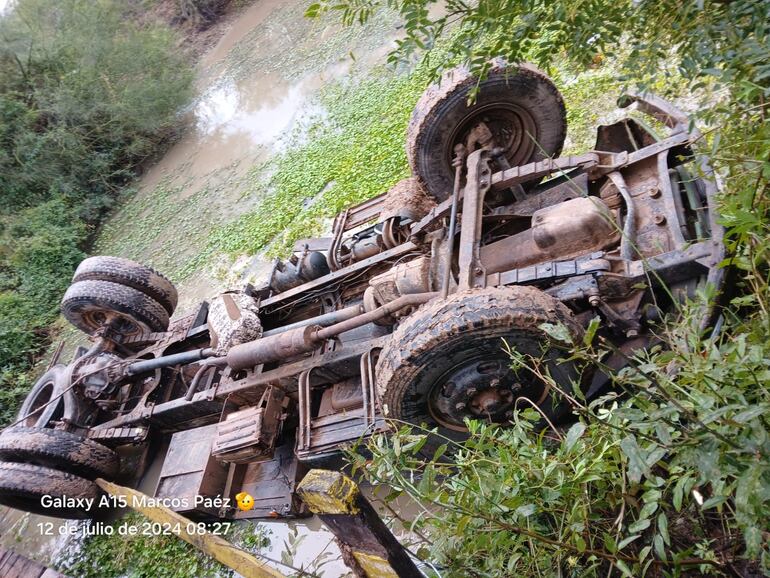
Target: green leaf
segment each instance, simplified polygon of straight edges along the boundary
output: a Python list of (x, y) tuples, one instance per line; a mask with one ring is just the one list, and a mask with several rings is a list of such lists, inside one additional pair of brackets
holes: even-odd
[(719, 506), (723, 504), (728, 500), (728, 496), (722, 495), (714, 496), (706, 500), (705, 500), (701, 507), (702, 510), (705, 510)]
[(615, 565), (621, 572), (624, 577), (634, 578), (634, 575), (623, 560), (617, 560), (613, 562)]
[(533, 504), (527, 504), (517, 507), (515, 511), (516, 514), (524, 517), (528, 517), (535, 513), (537, 507)]
[(628, 459), (628, 476), (631, 481), (637, 483), (641, 480), (642, 475), (649, 475), (649, 468), (646, 462), (644, 453), (637, 443), (636, 438), (630, 435), (622, 440), (620, 446), (623, 452)]
[(439, 446), (435, 451), (432, 458), (432, 461), (435, 462), (442, 456), (443, 456), (447, 449), (448, 445), (448, 444), (444, 443)]
[(768, 412), (768, 407), (765, 405), (758, 405), (758, 406), (748, 409), (739, 413), (732, 418), (734, 422), (735, 421), (739, 423), (745, 423)]
[(664, 541), (666, 545), (670, 546), (671, 542), (668, 530), (668, 520), (666, 514), (662, 511), (658, 516), (657, 520), (657, 524), (658, 530)]
[(619, 543), (617, 547), (617, 551), (621, 551), (624, 548), (629, 544), (640, 537), (641, 535), (642, 534), (637, 534), (625, 538)]
[(457, 524), (456, 529), (456, 534), (462, 535), (466, 527), (470, 521), (471, 517), (467, 515), (461, 517)]
[(615, 554), (618, 550), (618, 546), (615, 541), (614, 537), (610, 533), (605, 532), (603, 536), (603, 540), (605, 549), (609, 552)]
[(629, 533), (637, 533), (642, 531), (646, 529), (650, 526), (651, 522), (649, 518), (644, 518), (632, 523), (628, 528)]
[(591, 319), (588, 326), (585, 331), (583, 338), (583, 344), (586, 346), (590, 346), (593, 342), (594, 337), (600, 326), (601, 322), (600, 317), (596, 316)]
[(581, 422), (577, 422), (569, 429), (565, 438), (563, 445), (565, 453), (569, 453), (575, 445), (579, 438), (582, 436), (586, 429), (586, 426)]
[(662, 560), (666, 560), (667, 556), (665, 547), (664, 542), (660, 534), (656, 534), (653, 539), (653, 543), (654, 549), (658, 557)]
[(309, 5), (304, 14), (305, 17), (310, 18), (315, 18), (319, 16), (321, 9), (321, 5), (318, 3), (314, 3)]

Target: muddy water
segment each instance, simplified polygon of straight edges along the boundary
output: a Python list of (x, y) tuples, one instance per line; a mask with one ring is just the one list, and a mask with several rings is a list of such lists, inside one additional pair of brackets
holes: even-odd
[[(184, 313), (204, 298), (227, 286), (243, 285), (243, 271), (224, 256), (208, 269), (198, 270), (191, 276), (177, 275), (189, 260), (205, 248), (209, 233), (253, 209), (260, 198), (250, 192), (249, 179), (255, 168), (269, 165), (270, 158), (303, 139), (303, 127), (325, 115), (316, 98), (320, 90), (332, 82), (344, 82), (378, 64), (383, 64), (397, 34), (395, 16), (386, 13), (367, 27), (342, 28), (333, 20), (311, 21), (303, 17), (304, 1), (258, 0), (249, 6), (199, 64), (198, 100), (179, 118), (184, 127), (179, 141), (139, 180), (139, 193), (110, 219), (95, 247), (102, 254), (116, 254), (147, 262), (172, 276), (180, 287), (179, 315)], [(266, 269), (252, 259), (247, 273), (266, 273)]]
[[(110, 220), (97, 244), (97, 252), (134, 258), (170, 272), (205, 245), (207, 233), (252, 209), (259, 200), (245, 195), (243, 183), (253, 168), (263, 164), (302, 137), (302, 129), (310, 119), (323, 117), (324, 111), (317, 105), (316, 94), (330, 82), (343, 82), (374, 65), (383, 63), (397, 35), (395, 17), (386, 14), (366, 28), (342, 29), (332, 21), (310, 22), (302, 16), (306, 1), (255, 0), (232, 22), (228, 30), (201, 60), (198, 67), (197, 101), (179, 117), (183, 128), (179, 140), (140, 178), (137, 194)], [(312, 569), (320, 558), (326, 561), (315, 573), (330, 577), (348, 575), (332, 537), (317, 518), (285, 523), (272, 522), (258, 524), (271, 540), (263, 554), (279, 560), (287, 544), (296, 544), (292, 564)], [(43, 563), (52, 562), (74, 546), (64, 530), (76, 523), (23, 514), (0, 507), (0, 546), (9, 547)], [(180, 315), (225, 286), (241, 285), (246, 276), (253, 280), (267, 273), (270, 265), (258, 256), (243, 256), (234, 263), (227, 262), (216, 269), (197, 271), (180, 282)], [(142, 490), (152, 492), (158, 471), (155, 466), (142, 481)], [(52, 536), (43, 535), (38, 524), (53, 523)], [(147, 223), (162, 222), (164, 227), (145, 227)], [(159, 191), (167, 191), (159, 204)]]

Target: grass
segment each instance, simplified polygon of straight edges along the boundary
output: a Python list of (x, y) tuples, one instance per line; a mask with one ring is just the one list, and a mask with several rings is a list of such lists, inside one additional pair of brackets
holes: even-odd
[[(132, 512), (109, 525), (116, 530), (114, 535), (97, 535), (87, 538), (85, 547), (75, 551), (71, 558), (59, 562), (59, 570), (67, 575), (82, 578), (111, 578), (115, 577), (138, 578), (155, 578), (222, 577), (233, 576), (234, 572), (173, 535), (142, 535), (143, 524), (147, 521), (141, 514)], [(271, 544), (268, 531), (248, 522), (232, 527), (225, 538), (243, 549), (257, 554)], [(138, 535), (117, 536), (117, 530), (120, 526), (138, 528)]]

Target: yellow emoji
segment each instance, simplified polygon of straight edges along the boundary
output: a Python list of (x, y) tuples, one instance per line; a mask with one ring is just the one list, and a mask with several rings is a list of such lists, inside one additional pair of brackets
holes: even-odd
[(254, 506), (254, 501), (253, 497), (249, 494), (245, 492), (241, 492), (235, 495), (238, 507), (243, 511), (251, 510)]

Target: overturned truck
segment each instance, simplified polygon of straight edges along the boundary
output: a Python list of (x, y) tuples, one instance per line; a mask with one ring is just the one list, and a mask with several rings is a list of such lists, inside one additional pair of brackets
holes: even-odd
[[(91, 349), (81, 348), (67, 365), (55, 359), (24, 401), (18, 421), (0, 434), (0, 503), (31, 512), (75, 518), (96, 515), (82, 501), (41, 499), (98, 497), (97, 476), (135, 485), (152, 452), (165, 452), (155, 497), (172, 499), (174, 508), (190, 515), (231, 518), (278, 517), (305, 513), (293, 490), (308, 467), (334, 459), (347, 444), (402, 422), (423, 423), (460, 436), (469, 417), (505, 424), (524, 398), (552, 421), (567, 417), (570, 405), (529, 370), (513, 370), (504, 345), (542, 358), (552, 376), (567, 390), (578, 372), (548, 340), (540, 325), (557, 322), (578, 338), (593, 317), (602, 317), (602, 332), (618, 349), (606, 364), (620, 368), (625, 355), (651, 345), (654, 325), (701, 284), (722, 285), (723, 235), (714, 213), (715, 186), (707, 160), (694, 150), (698, 138), (682, 113), (658, 98), (628, 95), (619, 103), (649, 113), (668, 134), (659, 136), (642, 121), (629, 118), (599, 128), (595, 149), (577, 156), (559, 157), (566, 135), (566, 112), (560, 93), (545, 75), (529, 65), (509, 66), (498, 61), (481, 83), (464, 70), (453, 70), (419, 99), (408, 128), (407, 152), (413, 175), (386, 193), (338, 214), (330, 238), (300, 240), (289, 260), (276, 262), (265, 284), (225, 293), (201, 304), (192, 314), (169, 321), (177, 303), (176, 289), (165, 277), (148, 267), (117, 257), (90, 257), (81, 263), (61, 304), (63, 316), (92, 338)], [(606, 386), (609, 376), (597, 372), (585, 383), (590, 396)], [(229, 499), (243, 491), (255, 498), (252, 509), (239, 509)], [(478, 84), (478, 98), (469, 106), (468, 93)], [(703, 325), (710, 323), (714, 311), (704, 311)]]

